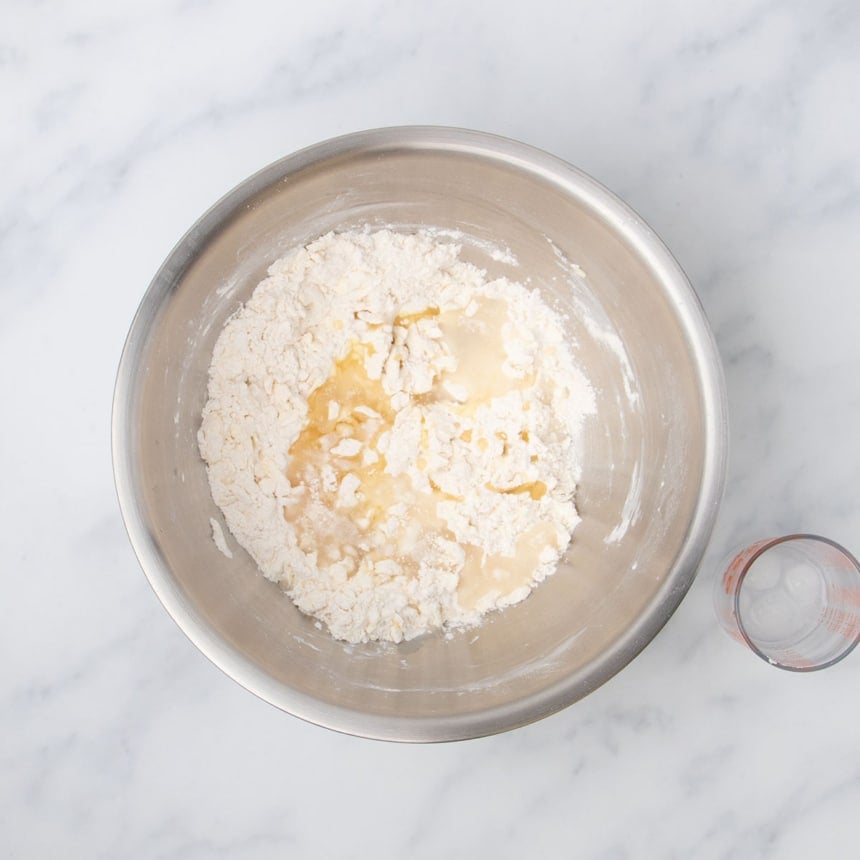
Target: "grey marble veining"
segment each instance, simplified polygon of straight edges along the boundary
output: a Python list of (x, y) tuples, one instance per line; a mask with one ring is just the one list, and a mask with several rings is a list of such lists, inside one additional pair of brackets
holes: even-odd
[[(8, 1), (0, 14), (0, 267), (2, 384), (0, 532), (4, 569), (0, 627), (0, 856), (161, 858), (547, 856), (602, 858), (848, 858), (856, 855), (852, 827), (860, 800), (859, 657), (803, 678), (771, 669), (722, 636), (712, 613), (710, 589), (716, 563), (730, 544), (793, 530), (819, 531), (860, 550), (858, 271), (860, 267), (860, 9), (855, 2), (583, 3), (336, 2), (324, 4), (166, 0), (117, 4)], [(732, 419), (730, 480), (714, 538), (697, 583), (662, 633), (627, 669), (587, 699), (540, 723), (497, 737), (454, 745), (407, 747), (341, 737), (284, 715), (246, 693), (207, 662), (174, 626), (147, 586), (125, 537), (114, 497), (109, 450), (109, 409), (115, 369), (128, 324), (150, 278), (177, 238), (221, 194), (264, 164), (309, 143), (360, 128), (412, 123), (464, 125), (521, 139), (571, 160), (626, 198), (661, 235), (687, 270), (711, 319), (724, 358)]]

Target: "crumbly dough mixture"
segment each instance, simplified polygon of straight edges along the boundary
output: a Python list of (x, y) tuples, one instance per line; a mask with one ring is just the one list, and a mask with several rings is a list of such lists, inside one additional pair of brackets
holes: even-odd
[(335, 637), (352, 642), (410, 639), (436, 629), (472, 625), (488, 611), (516, 603), (554, 570), (579, 520), (573, 500), (579, 473), (578, 433), (583, 417), (594, 410), (593, 392), (572, 359), (559, 319), (535, 292), (505, 279), (487, 281), (483, 271), (459, 259), (460, 247), (426, 232), (408, 234), (365, 230), (324, 236), (275, 262), (246, 305), (227, 322), (215, 346), (198, 442), (214, 497), (234, 538), (250, 553), (265, 576), (283, 586), (298, 608), (325, 623)]

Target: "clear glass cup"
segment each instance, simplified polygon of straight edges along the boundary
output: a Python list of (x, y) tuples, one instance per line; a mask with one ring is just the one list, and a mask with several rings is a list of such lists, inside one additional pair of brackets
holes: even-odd
[(728, 634), (772, 665), (792, 671), (811, 671), (832, 665), (846, 656), (860, 642), (860, 564), (853, 555), (834, 541), (816, 535), (794, 534), (759, 541), (733, 554), (715, 583), (714, 601), (718, 619)]

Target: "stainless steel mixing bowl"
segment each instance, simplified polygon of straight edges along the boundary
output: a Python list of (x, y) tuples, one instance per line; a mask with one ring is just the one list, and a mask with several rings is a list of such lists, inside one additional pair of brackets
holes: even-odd
[[(498, 137), (463, 130), (416, 127), (362, 132), (315, 145), (263, 169), (225, 196), (182, 237), (149, 286), (132, 325), (119, 367), (113, 410), (113, 456), (119, 500), (131, 541), (151, 585), (169, 613), (202, 652), (240, 684), (284, 710), (320, 725), (368, 737), (412, 741), (457, 740), (506, 730), (543, 717), (582, 698), (625, 666), (659, 632), (691, 584), (712, 528), (724, 483), (727, 432), (725, 395), (719, 358), (703, 312), (683, 272), (654, 233), (621, 201), (580, 171), (541, 151)], [(196, 440), (212, 348), (223, 324), (263, 277), (267, 266), (289, 248), (326, 232), (367, 224), (404, 229), (427, 225), (463, 233), (464, 255), (494, 274), (527, 281), (566, 316), (570, 340), (597, 393), (597, 415), (586, 425), (578, 506), (583, 519), (559, 569), (523, 603), (493, 615), (478, 629), (393, 644), (346, 645), (313, 626), (235, 544), (229, 560), (211, 540), (210, 518), (223, 522), (212, 500)], [(512, 268), (494, 248), (508, 249), (521, 265)]]

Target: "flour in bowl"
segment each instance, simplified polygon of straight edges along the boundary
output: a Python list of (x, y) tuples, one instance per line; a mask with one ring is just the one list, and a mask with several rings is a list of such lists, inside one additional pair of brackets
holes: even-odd
[(281, 584), (300, 610), (324, 622), (335, 637), (351, 642), (410, 639), (433, 630), (474, 625), (490, 610), (517, 603), (554, 570), (579, 520), (574, 500), (579, 471), (578, 436), (583, 418), (594, 411), (593, 391), (575, 364), (558, 317), (534, 291), (505, 279), (488, 280), (484, 271), (459, 259), (460, 247), (421, 231), (413, 234), (368, 230), (326, 235), (276, 261), (244, 307), (227, 322), (215, 345), (198, 441), (214, 498), (236, 540), (248, 551), (266, 577)]

